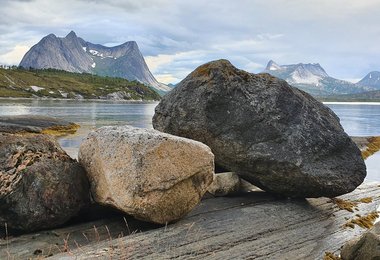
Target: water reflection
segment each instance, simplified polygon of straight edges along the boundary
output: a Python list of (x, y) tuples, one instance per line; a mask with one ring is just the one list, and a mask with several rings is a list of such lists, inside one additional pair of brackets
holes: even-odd
[(142, 128), (152, 128), (152, 124), (151, 120), (154, 113), (154, 109), (157, 103), (137, 103), (115, 102), (74, 101), (70, 100), (0, 100), (0, 115), (23, 115), (27, 114), (42, 115), (46, 115), (55, 117), (78, 123), (81, 127), (76, 134), (64, 137), (59, 139), (60, 145), (74, 157), (76, 156), (79, 146), (85, 136), (92, 130), (98, 127), (109, 125), (129, 125)]

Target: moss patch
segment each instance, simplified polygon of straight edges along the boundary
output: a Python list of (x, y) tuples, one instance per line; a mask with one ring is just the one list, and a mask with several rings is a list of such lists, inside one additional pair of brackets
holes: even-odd
[(340, 256), (333, 254), (335, 253), (329, 252), (325, 252), (325, 254), (323, 258), (323, 260), (342, 260)]
[(344, 210), (346, 210), (350, 212), (354, 212), (354, 208), (358, 205), (358, 202), (345, 200), (337, 198), (333, 198), (335, 199), (332, 199), (332, 202), (337, 205), (339, 209)]
[(357, 208), (358, 204), (363, 203), (372, 203), (373, 200), (372, 197), (366, 197), (361, 199), (353, 201), (340, 199), (338, 198), (334, 198), (331, 200), (338, 208), (342, 210), (346, 210), (350, 212), (354, 212), (354, 210), (358, 210)]
[(366, 198), (359, 199), (358, 202), (365, 203), (372, 203), (373, 200), (372, 197), (364, 197)]
[(375, 153), (380, 150), (380, 136), (376, 136), (378, 137), (372, 137), (368, 139), (368, 142), (367, 149), (362, 151), (362, 155), (363, 159), (367, 159), (367, 158)]
[(357, 225), (360, 226), (360, 227), (369, 229), (370, 228), (373, 226), (375, 221), (379, 216), (378, 212), (374, 211), (376, 212), (372, 212), (364, 216), (359, 216), (349, 221), (345, 224), (342, 226), (345, 227), (354, 228), (356, 224)]
[(47, 134), (57, 136), (62, 136), (70, 134), (74, 134), (80, 127), (78, 124), (72, 123), (71, 124), (64, 126), (54, 126), (44, 129), (41, 133), (43, 134)]

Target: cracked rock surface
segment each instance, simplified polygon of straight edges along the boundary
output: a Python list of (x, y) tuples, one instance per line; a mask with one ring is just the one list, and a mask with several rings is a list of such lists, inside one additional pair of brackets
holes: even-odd
[(0, 225), (4, 227), (5, 222), (10, 229), (29, 231), (50, 228), (58, 226), (64, 223), (79, 212), (89, 201), (89, 190), (88, 185), (83, 168), (74, 160), (69, 157), (60, 147), (55, 139), (47, 135), (31, 134), (23, 134), (25, 135), (0, 133)]

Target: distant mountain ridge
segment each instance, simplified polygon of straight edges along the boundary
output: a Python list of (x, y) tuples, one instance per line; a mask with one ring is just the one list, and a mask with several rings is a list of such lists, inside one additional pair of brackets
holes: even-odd
[(378, 71), (373, 71), (369, 73), (362, 79), (357, 83), (358, 85), (370, 87), (375, 88), (375, 89), (380, 90), (380, 72)]
[(372, 90), (374, 89), (369, 86), (359, 85), (347, 81), (336, 79), (328, 75), (326, 71), (318, 63), (310, 64), (298, 63), (300, 64), (280, 65), (271, 60), (268, 63), (264, 72), (283, 79), (287, 81), (290, 84), (315, 96), (324, 96), (359, 93)]
[(99, 44), (95, 44), (86, 41), (76, 35), (72, 30), (66, 37), (62, 38), (58, 37), (53, 34), (50, 34), (43, 38), (26, 53), (20, 63), (20, 66), (25, 68), (46, 69), (50, 68), (80, 73), (89, 73), (102, 76), (119, 77), (131, 80), (135, 80), (152, 87), (161, 93), (166, 92), (171, 90), (171, 88), (157, 81), (150, 71), (135, 41), (130, 41), (120, 45), (112, 47), (107, 47)]

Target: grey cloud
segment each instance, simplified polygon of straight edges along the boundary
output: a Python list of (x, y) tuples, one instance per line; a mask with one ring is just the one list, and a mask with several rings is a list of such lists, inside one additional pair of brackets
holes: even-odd
[[(348, 0), (343, 3), (338, 0), (270, 0), (266, 1), (256, 0), (239, 0), (235, 1), (221, 0), (195, 0), (191, 1), (147, 0), (134, 1), (110, 0), (70, 0), (62, 1), (35, 0), (26, 2), (20, 1), (5, 1), (0, 11), (0, 57), (17, 44), (29, 45), (47, 34), (52, 33), (62, 36), (73, 30), (84, 39), (101, 44), (119, 44), (129, 40), (136, 40), (145, 56), (156, 56), (160, 54), (171, 55), (188, 52), (190, 56), (180, 55), (171, 62), (158, 67), (156, 73), (170, 73), (179, 78), (201, 63), (218, 58), (230, 58), (235, 65), (253, 72), (259, 72), (270, 58), (280, 63), (317, 62), (322, 64), (330, 74), (342, 78), (359, 78), (371, 70), (380, 70), (380, 51), (377, 44), (380, 40), (380, 18), (375, 10), (380, 10), (380, 3), (376, 0), (359, 1)], [(196, 58), (192, 56), (195, 50), (199, 54)]]

